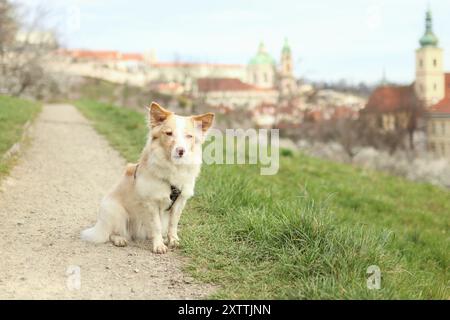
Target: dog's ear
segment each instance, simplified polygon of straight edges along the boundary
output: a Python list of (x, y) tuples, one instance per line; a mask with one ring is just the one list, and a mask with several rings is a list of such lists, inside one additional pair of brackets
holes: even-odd
[(159, 125), (167, 119), (173, 113), (165, 109), (155, 102), (152, 102), (150, 106), (151, 107), (147, 107), (149, 111), (149, 119), (150, 125), (152, 128), (157, 126)]
[(191, 118), (195, 121), (194, 122), (198, 128), (202, 130), (204, 133), (208, 131), (211, 127), (213, 123), (214, 118), (214, 114), (212, 113), (207, 113), (205, 114), (194, 116)]

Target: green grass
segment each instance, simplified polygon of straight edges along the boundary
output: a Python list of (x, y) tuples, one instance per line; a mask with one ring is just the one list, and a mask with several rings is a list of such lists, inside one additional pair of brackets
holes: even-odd
[[(196, 196), (189, 201), (181, 222), (182, 252), (190, 257), (187, 270), (200, 280), (217, 284), (220, 288), (211, 298), (342, 299), (445, 299), (449, 299), (449, 251), (450, 192), (427, 184), (413, 183), (400, 178), (283, 151), (279, 174), (272, 176), (261, 176), (257, 166), (218, 165), (204, 166), (196, 187)], [(135, 112), (89, 101), (80, 101), (76, 104), (86, 116), (93, 120), (95, 127), (130, 161), (136, 161), (146, 138), (147, 130), (143, 116)], [(366, 286), (366, 269), (371, 265), (380, 266), (382, 274), (382, 290), (368, 290)]]
[(123, 105), (138, 111), (143, 111), (145, 105), (154, 100), (156, 101), (168, 102), (173, 98), (169, 95), (162, 94), (151, 90), (126, 84), (119, 84), (96, 78), (84, 77), (78, 86), (73, 90), (85, 99), (99, 101), (110, 104), (118, 104)]
[(142, 114), (129, 109), (112, 107), (109, 104), (99, 103), (92, 100), (78, 100), (75, 104), (87, 118), (94, 120), (93, 124), (96, 130), (107, 137), (111, 145), (115, 148), (129, 161), (136, 161), (139, 156), (147, 137), (147, 127)]
[(22, 137), (23, 131), (23, 127), (26, 122), (34, 118), (40, 110), (41, 108), (40, 104), (16, 98), (5, 96), (0, 96), (0, 177), (6, 174), (11, 166), (13, 159), (2, 159), (4, 154)]
[(118, 90), (118, 85), (112, 83), (104, 80), (92, 78), (86, 78), (85, 81), (87, 83), (82, 83), (79, 89), (81, 97), (86, 97), (90, 99), (100, 100), (105, 98), (109, 102), (115, 101), (113, 100), (116, 99), (116, 95)]

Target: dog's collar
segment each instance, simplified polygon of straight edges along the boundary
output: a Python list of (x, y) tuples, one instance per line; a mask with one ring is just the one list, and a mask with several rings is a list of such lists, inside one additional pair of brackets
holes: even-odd
[[(166, 210), (168, 211), (171, 210), (176, 201), (180, 195), (181, 194), (181, 190), (175, 186), (171, 184), (170, 183), (170, 182), (164, 179), (162, 180), (171, 186), (170, 200), (172, 201), (170, 205)], [(133, 175), (134, 179), (135, 180), (136, 180), (138, 168), (139, 168), (139, 164), (137, 164)]]

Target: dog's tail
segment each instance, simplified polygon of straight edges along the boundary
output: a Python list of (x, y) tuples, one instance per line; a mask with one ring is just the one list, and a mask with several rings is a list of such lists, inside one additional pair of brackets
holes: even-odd
[(99, 221), (92, 227), (82, 231), (81, 234), (81, 238), (82, 240), (91, 242), (96, 243), (103, 243), (108, 241), (109, 240), (110, 234), (109, 230)]

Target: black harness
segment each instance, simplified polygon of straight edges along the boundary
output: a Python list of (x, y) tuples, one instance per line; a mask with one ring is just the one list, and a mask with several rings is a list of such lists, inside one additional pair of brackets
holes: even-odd
[[(180, 195), (181, 194), (181, 190), (167, 181), (166, 182), (171, 185), (169, 186), (171, 187), (170, 200), (172, 201), (170, 205), (166, 210), (168, 211), (171, 210), (176, 201)], [(134, 180), (136, 180), (139, 164), (137, 164), (133, 176), (134, 176)]]
[(176, 187), (172, 185), (171, 186), (170, 200), (172, 201), (168, 209), (166, 209), (167, 211), (171, 210), (171, 209), (181, 193), (181, 190)]

